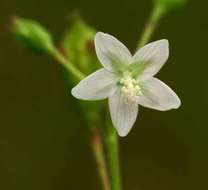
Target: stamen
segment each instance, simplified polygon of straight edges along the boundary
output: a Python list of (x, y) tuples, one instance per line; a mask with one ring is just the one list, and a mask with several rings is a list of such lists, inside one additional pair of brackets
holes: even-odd
[(128, 102), (130, 102), (137, 103), (138, 101), (139, 96), (142, 95), (141, 87), (140, 87), (138, 83), (135, 79), (135, 78), (132, 77), (130, 73), (124, 73), (124, 75), (122, 79), (121, 78), (120, 83), (122, 86), (121, 91), (123, 96), (125, 97)]

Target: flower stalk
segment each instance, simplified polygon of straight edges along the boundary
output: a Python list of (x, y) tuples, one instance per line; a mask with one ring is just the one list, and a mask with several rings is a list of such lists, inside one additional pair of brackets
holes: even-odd
[(110, 178), (111, 184), (111, 190), (122, 190), (121, 181), (120, 166), (119, 153), (119, 149), (118, 136), (115, 129), (112, 125), (110, 121), (107, 121), (106, 124), (106, 129), (104, 139), (105, 137), (105, 142), (107, 154), (108, 166)]
[(91, 140), (90, 138), (91, 145), (95, 159), (98, 171), (101, 181), (103, 189), (104, 190), (111, 190), (110, 185), (107, 169), (106, 162), (103, 149), (103, 145), (100, 132), (99, 131), (97, 127), (92, 127), (91, 130)]
[(149, 41), (159, 22), (166, 12), (166, 8), (163, 5), (159, 4), (155, 4), (152, 12), (149, 19), (146, 24), (145, 28), (140, 41), (138, 44), (137, 49), (141, 48), (142, 47), (149, 42)]
[(10, 30), (17, 42), (18, 42), (27, 48), (31, 50), (36, 53), (42, 54), (49, 55), (56, 59), (65, 69), (69, 71), (74, 78), (78, 82), (84, 78), (85, 77), (83, 73), (81, 72), (68, 60), (58, 51), (54, 44), (52, 36), (48, 30), (38, 22), (28, 19), (21, 18), (17, 17), (15, 17), (12, 21), (12, 26), (11, 24)]
[(61, 64), (65, 69), (69, 71), (77, 82), (78, 82), (84, 78), (86, 76), (80, 71), (67, 59), (57, 50), (56, 50), (51, 54), (53, 58)]

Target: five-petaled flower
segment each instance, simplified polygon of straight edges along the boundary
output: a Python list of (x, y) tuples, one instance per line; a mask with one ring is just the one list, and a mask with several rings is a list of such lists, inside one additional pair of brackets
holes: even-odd
[(178, 108), (181, 103), (179, 97), (165, 84), (153, 76), (161, 69), (161, 68), (167, 60), (169, 55), (169, 45), (168, 40), (165, 39), (153, 42), (146, 45), (140, 49), (132, 56), (128, 49), (119, 41), (114, 37), (108, 34), (98, 32), (95, 37), (95, 47), (98, 58), (104, 68), (100, 69), (88, 76), (72, 89), (72, 95), (78, 99), (89, 100), (99, 100), (108, 98), (110, 112), (112, 121), (120, 136), (125, 136), (128, 134), (135, 122), (137, 117), (139, 105), (157, 110), (164, 111)]

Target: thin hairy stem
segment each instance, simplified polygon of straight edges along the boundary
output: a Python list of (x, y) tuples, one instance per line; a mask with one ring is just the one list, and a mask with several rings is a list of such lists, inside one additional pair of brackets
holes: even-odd
[(103, 190), (111, 190), (110, 185), (109, 178), (108, 176), (106, 162), (103, 149), (103, 144), (102, 142), (100, 133), (97, 127), (93, 127), (91, 130), (91, 145), (96, 162), (97, 167), (100, 178), (102, 184)]

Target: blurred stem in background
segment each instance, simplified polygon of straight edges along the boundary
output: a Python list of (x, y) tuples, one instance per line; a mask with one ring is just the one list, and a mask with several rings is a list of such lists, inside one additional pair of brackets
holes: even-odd
[(104, 190), (111, 190), (108, 174), (107, 169), (106, 162), (103, 149), (103, 145), (100, 132), (98, 128), (99, 127), (92, 127), (91, 130), (90, 139), (93, 152), (96, 162), (98, 171), (101, 181), (103, 189)]
[(159, 4), (155, 4), (152, 12), (149, 19), (146, 24), (145, 28), (140, 41), (137, 46), (137, 49), (142, 47), (143, 46), (147, 43), (149, 42), (150, 38), (151, 38), (154, 31), (155, 31), (156, 27), (160, 20), (164, 15), (166, 11), (165, 7), (163, 5)]
[(52, 53), (51, 54), (53, 58), (54, 56), (54, 59), (60, 63), (66, 70), (70, 71), (70, 72), (75, 80), (78, 82), (82, 80), (85, 76), (82, 72), (81, 72), (67, 59), (57, 50), (56, 50)]
[[(90, 132), (89, 137), (92, 150), (95, 160), (98, 172), (103, 190), (112, 190), (110, 184), (109, 178), (107, 170), (107, 167), (105, 155), (103, 148), (103, 144), (102, 137), (100, 132), (100, 128), (96, 125), (93, 126), (89, 128)], [(70, 71), (74, 79), (78, 82), (84, 78), (86, 76), (82, 73), (67, 60), (59, 51), (57, 51), (53, 54), (51, 54), (54, 59), (58, 61), (65, 69)], [(95, 124), (97, 123), (95, 121), (90, 121)]]
[[(89, 128), (90, 131), (89, 138), (90, 143), (94, 157), (96, 164), (102, 187), (103, 190), (112, 190), (111, 187), (107, 170), (107, 167), (105, 155), (103, 148), (103, 144), (102, 137), (100, 132), (100, 128), (96, 125), (97, 122), (93, 121), (90, 122), (94, 123), (95, 125)], [(82, 73), (73, 65), (58, 51), (57, 51), (53, 54), (51, 54), (65, 69), (70, 71), (74, 79), (78, 82), (84, 78), (86, 76)]]
[(153, 2), (153, 9), (149, 19), (146, 24), (142, 37), (137, 46), (137, 49), (142, 47), (143, 46), (147, 43), (148, 43), (159, 22), (163, 17), (165, 14), (171, 11), (179, 9), (187, 5), (189, 1), (190, 0), (152, 0)]
[(116, 131), (110, 120), (110, 118), (109, 113), (106, 120), (106, 121), (104, 133), (104, 139), (106, 147), (107, 152), (107, 156), (108, 166), (111, 184), (111, 190), (120, 190), (122, 189), (121, 184), (121, 179), (120, 166), (119, 151), (119, 147), (118, 136)]

